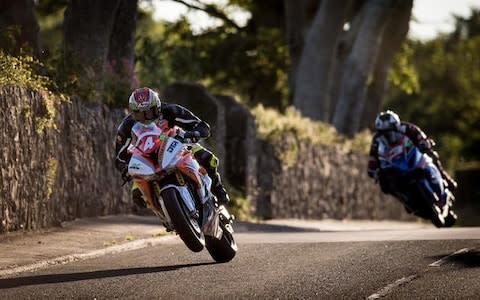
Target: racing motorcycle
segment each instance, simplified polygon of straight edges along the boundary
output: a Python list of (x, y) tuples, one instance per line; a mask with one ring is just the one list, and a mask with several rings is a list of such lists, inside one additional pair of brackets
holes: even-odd
[(128, 173), (139, 188), (147, 205), (158, 217), (168, 231), (175, 231), (192, 252), (201, 252), (205, 246), (213, 259), (218, 262), (227, 262), (233, 259), (237, 251), (237, 245), (233, 236), (233, 217), (223, 205), (218, 205), (210, 189), (212, 181), (203, 167), (194, 159), (190, 150), (192, 146), (191, 140), (185, 138), (183, 129), (177, 128), (169, 128), (165, 122), (157, 124), (153, 122), (148, 125), (137, 123), (132, 127), (132, 132), (136, 138), (135, 143), (131, 144), (128, 150), (132, 155), (128, 167)]
[(403, 204), (408, 212), (425, 219), (429, 220), (437, 227), (450, 227), (455, 224), (457, 217), (452, 208), (455, 199), (453, 193), (449, 190), (438, 169), (433, 162), (432, 158), (426, 154), (421, 152), (407, 136), (402, 135), (397, 142), (391, 145), (382, 137), (379, 147), (379, 152), (380, 170), (379, 177), (387, 183), (394, 194)]

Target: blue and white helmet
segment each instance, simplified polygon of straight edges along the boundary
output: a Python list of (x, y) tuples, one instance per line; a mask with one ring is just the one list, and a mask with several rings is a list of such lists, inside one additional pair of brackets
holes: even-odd
[(396, 130), (400, 128), (401, 122), (399, 116), (391, 110), (388, 110), (384, 112), (380, 112), (377, 116), (375, 120), (375, 129), (378, 131), (382, 132), (387, 131)]

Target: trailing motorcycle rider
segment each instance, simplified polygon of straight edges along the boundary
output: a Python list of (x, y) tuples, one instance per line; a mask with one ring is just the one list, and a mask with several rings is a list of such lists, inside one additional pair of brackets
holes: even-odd
[(382, 191), (387, 194), (392, 194), (394, 193), (386, 177), (379, 171), (380, 165), (378, 154), (379, 145), (383, 142), (392, 145), (396, 143), (400, 140), (401, 135), (406, 135), (418, 148), (422, 152), (428, 155), (432, 158), (433, 162), (440, 172), (444, 180), (447, 184), (450, 190), (454, 190), (457, 186), (456, 181), (450, 177), (448, 173), (444, 170), (440, 161), (438, 153), (431, 148), (435, 145), (433, 140), (428, 138), (424, 132), (417, 126), (411, 123), (401, 121), (398, 115), (391, 110), (387, 110), (378, 114), (375, 120), (375, 128), (376, 132), (373, 136), (369, 155), (368, 168), (368, 175), (378, 181)]
[[(128, 146), (135, 141), (136, 136), (132, 135), (131, 129), (135, 123), (149, 124), (154, 121), (161, 128), (165, 126), (172, 129), (175, 125), (186, 131), (184, 137), (189, 139), (195, 143), (191, 150), (194, 157), (207, 172), (212, 181), (211, 190), (218, 200), (219, 204), (227, 204), (230, 199), (221, 181), (220, 175), (217, 170), (219, 160), (214, 154), (197, 143), (200, 138), (206, 138), (210, 136), (210, 126), (205, 122), (201, 120), (190, 111), (184, 107), (177, 104), (173, 104), (162, 102), (156, 92), (149, 88), (145, 87), (134, 90), (129, 97), (129, 107), (130, 113), (123, 119), (118, 128), (115, 146), (116, 155), (115, 166), (122, 173), (122, 177), (126, 182), (130, 179), (128, 173), (128, 165), (131, 155), (127, 150)], [(138, 187), (135, 183), (132, 186), (132, 197), (134, 202), (141, 207), (145, 207), (145, 203)]]

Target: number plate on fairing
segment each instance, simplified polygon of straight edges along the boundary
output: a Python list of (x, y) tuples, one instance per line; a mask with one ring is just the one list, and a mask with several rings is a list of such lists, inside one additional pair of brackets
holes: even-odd
[(175, 165), (178, 159), (178, 154), (183, 150), (184, 144), (179, 141), (173, 138), (169, 138), (165, 146), (165, 151), (159, 155), (159, 162), (161, 166), (162, 170), (167, 168), (171, 165)]

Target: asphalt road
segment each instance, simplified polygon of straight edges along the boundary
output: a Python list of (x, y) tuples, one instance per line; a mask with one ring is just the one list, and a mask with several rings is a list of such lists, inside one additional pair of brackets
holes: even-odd
[(374, 299), (382, 297), (386, 299), (480, 299), (480, 227), (437, 229), (432, 227), (420, 228), (384, 229), (366, 228), (362, 230), (319, 230), (313, 226), (295, 227), (278, 224), (259, 225), (243, 224), (236, 236), (240, 250), (232, 262), (221, 264), (215, 264), (206, 251), (196, 253), (190, 252), (177, 237), (168, 237), (160, 244), (135, 250), (121, 252), (49, 267), (32, 272), (19, 273), (0, 278), (0, 299), (334, 299)]

